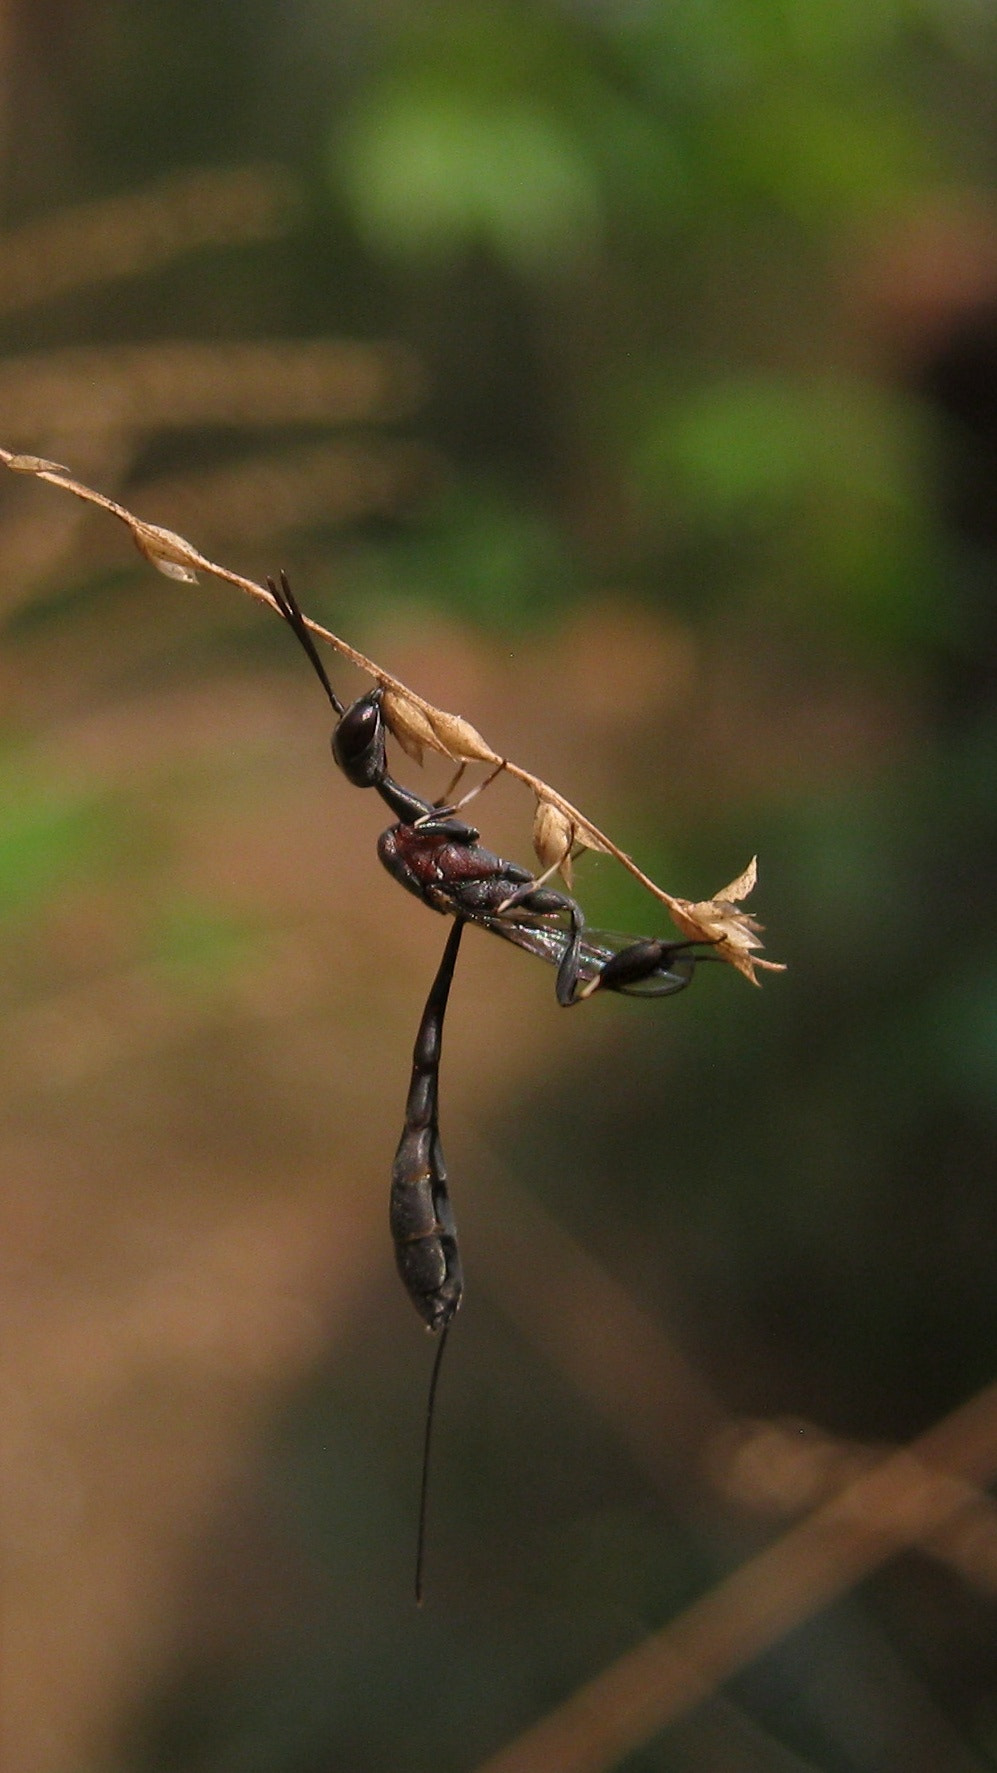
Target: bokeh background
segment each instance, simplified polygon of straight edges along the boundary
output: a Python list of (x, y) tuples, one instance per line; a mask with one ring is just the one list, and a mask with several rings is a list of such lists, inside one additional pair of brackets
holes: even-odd
[[(758, 854), (769, 954), (790, 964), (759, 992), (717, 967), (674, 1003), (599, 1000), (565, 1018), (548, 968), (471, 932), (454, 989), (443, 1078), (444, 1132), (469, 1289), (441, 1383), (425, 1612), (410, 1600), (419, 1442), (431, 1350), (392, 1271), (385, 1198), (416, 1024), (445, 930), (377, 867), (381, 804), (348, 788), (328, 759), (328, 709), (288, 633), (236, 591), (158, 578), (115, 525), (51, 488), (8, 475), (0, 489), (0, 994), (0, 1442), (5, 1550), (3, 1764), (14, 1773), (319, 1773), (472, 1768), (888, 1448), (911, 1438), (993, 1379), (997, 1365), (997, 958), (993, 914), (997, 813), (997, 15), (986, 0), (381, 0), (8, 0), (1, 12), (0, 444), (50, 457), (247, 575), (288, 568), (305, 608), (565, 792), (673, 892), (703, 898)], [(997, 1535), (987, 1499), (970, 1495), (962, 1519), (814, 1616), (623, 1764), (632, 1773), (963, 1773), (997, 1757)], [(577, 890), (596, 925), (658, 932), (661, 910), (606, 858), (585, 858)], [(528, 861), (530, 797), (499, 782), (477, 806), (486, 842)], [(439, 794), (447, 771), (396, 759), (401, 778)], [(328, 655), (345, 698), (367, 686)]]

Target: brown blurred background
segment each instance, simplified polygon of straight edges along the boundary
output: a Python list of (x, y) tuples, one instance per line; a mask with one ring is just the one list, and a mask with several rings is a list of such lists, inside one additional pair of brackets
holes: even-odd
[[(42, 454), (253, 578), (286, 566), (307, 610), (567, 794), (673, 892), (700, 899), (758, 855), (770, 954), (790, 966), (758, 993), (718, 967), (672, 1004), (601, 1000), (563, 1017), (548, 968), (471, 932), (452, 994), (442, 1120), (469, 1289), (441, 1384), (425, 1613), (410, 1602), (419, 1439), (431, 1350), (393, 1274), (385, 1201), (416, 1025), (446, 932), (378, 868), (379, 804), (352, 791), (329, 761), (327, 709), (291, 638), (265, 610), (210, 580), (189, 588), (156, 576), (114, 524), (52, 488), (7, 475), (0, 487), (0, 1015), (0, 1512), (4, 1544), (2, 1762), (13, 1773), (328, 1773), (468, 1769), (844, 1482), (995, 1377), (997, 974), (993, 905), (997, 792), (997, 234), (994, 12), (961, 0), (725, 0), (407, 5), (23, 0), (1, 8), (0, 446)], [(997, 1532), (978, 1493), (952, 1528), (813, 1617), (625, 1767), (742, 1773), (963, 1773), (997, 1757)], [(661, 910), (606, 858), (585, 858), (576, 888), (593, 924), (657, 933)], [(475, 807), (487, 843), (527, 862), (531, 800), (500, 782)], [(400, 779), (439, 794), (447, 771), (396, 757)], [(367, 686), (328, 655), (344, 699)]]

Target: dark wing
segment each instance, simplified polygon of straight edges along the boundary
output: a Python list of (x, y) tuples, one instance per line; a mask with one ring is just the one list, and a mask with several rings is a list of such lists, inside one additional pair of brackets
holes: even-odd
[[(504, 915), (490, 913), (468, 914), (468, 921), (479, 924), (537, 957), (557, 967), (564, 957), (570, 938), (567, 919), (524, 912), (517, 908)], [(708, 957), (686, 950), (673, 958), (671, 968), (662, 966), (641, 981), (614, 988), (623, 994), (646, 997), (661, 997), (677, 993), (689, 984), (697, 960)], [(633, 935), (586, 928), (582, 937), (579, 958), (579, 980), (583, 986), (600, 974), (607, 961), (634, 942)]]

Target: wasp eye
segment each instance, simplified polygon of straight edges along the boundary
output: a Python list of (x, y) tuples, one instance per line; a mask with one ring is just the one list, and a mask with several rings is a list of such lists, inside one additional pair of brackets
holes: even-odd
[(335, 760), (349, 781), (356, 786), (375, 786), (383, 779), (386, 763), (383, 717), (380, 706), (380, 690), (374, 690), (354, 703), (342, 717), (332, 736), (332, 749)]

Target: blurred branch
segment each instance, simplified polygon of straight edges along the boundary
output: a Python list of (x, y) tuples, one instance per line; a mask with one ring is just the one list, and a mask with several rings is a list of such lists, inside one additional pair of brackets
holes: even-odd
[[(673, 1501), (677, 1491), (695, 1489), (697, 1510), (701, 1510), (703, 1477), (724, 1503), (758, 1516), (802, 1515), (823, 1504), (877, 1466), (893, 1449), (843, 1440), (804, 1420), (756, 1421), (729, 1415), (718, 1397), (653, 1316), (635, 1303), (628, 1290), (581, 1246), (529, 1192), (519, 1187), (493, 1153), (477, 1141), (471, 1158), (477, 1186), (466, 1210), (488, 1225), (477, 1257), (498, 1304), (615, 1431), (639, 1469)], [(944, 1521), (917, 1541), (920, 1548), (984, 1592), (997, 1595), (997, 1502), (968, 1484)]]
[[(685, 936), (713, 944), (717, 958), (729, 962), (754, 984), (757, 969), (783, 970), (779, 964), (758, 958), (761, 925), (738, 905), (754, 889), (756, 861), (712, 899), (696, 903), (667, 893), (639, 868), (632, 858), (547, 782), (499, 755), (464, 718), (435, 707), (348, 643), (310, 620), (307, 628), (377, 682), (384, 692), (384, 720), (408, 754), (420, 759), (423, 746), (463, 763), (493, 765), (493, 774), (504, 771), (530, 788), (538, 802), (533, 836), (542, 862), (552, 862), (547, 844), (553, 828), (558, 834), (558, 856), (546, 873), (568, 866), (574, 845), (610, 854), (666, 907)], [(261, 370), (262, 388), (272, 395), (272, 374), (282, 355), (294, 373), (292, 395), (299, 395), (305, 409), (314, 393), (314, 374), (334, 363), (338, 352), (357, 371), (360, 387), (369, 402), (369, 374), (378, 354), (371, 347), (307, 346), (157, 347), (152, 353), (133, 348), (114, 352), (75, 352), (61, 355), (76, 363), (89, 361), (89, 374), (116, 358), (132, 368), (158, 361), (183, 361), (185, 373), (176, 398), (189, 423), (205, 390), (191, 386), (197, 361), (223, 381), (226, 362), (234, 372), (231, 393), (245, 395), (251, 367)], [(195, 583), (199, 571), (232, 585), (281, 614), (270, 590), (210, 560), (176, 532), (140, 519), (118, 502), (76, 480), (60, 463), (0, 448), (0, 458), (13, 472), (30, 475), (104, 511), (126, 525), (139, 551), (167, 577)], [(130, 375), (121, 384), (121, 396), (135, 406), (134, 423), (139, 421), (136, 383)], [(6, 405), (5, 378), (15, 379), (24, 362), (0, 371), (0, 405)], [(158, 376), (147, 376), (147, 393), (154, 400)], [(57, 408), (64, 410), (67, 389), (61, 384)], [(245, 412), (234, 412), (232, 422), (245, 422)], [(160, 423), (169, 400), (156, 408)]]
[(80, 347), (23, 356), (0, 363), (0, 405), (9, 434), (26, 439), (65, 424), (68, 412), (75, 428), (116, 426), (145, 431), (157, 426), (228, 426), (309, 423), (379, 422), (405, 416), (422, 395), (422, 376), (416, 358), (401, 346), (321, 340), (281, 340), (264, 343), (176, 342), (106, 347)]
[(983, 1390), (904, 1449), (883, 1460), (774, 1543), (734, 1571), (676, 1619), (615, 1662), (510, 1745), (481, 1765), (478, 1773), (604, 1773), (703, 1699), (796, 1627), (907, 1546), (939, 1532), (965, 1505), (967, 1484), (984, 1487), (997, 1476), (997, 1384)]
[[(871, 1446), (837, 1437), (806, 1420), (762, 1421), (732, 1419), (707, 1449), (707, 1466), (715, 1486), (728, 1500), (754, 1513), (778, 1516), (802, 1514), (817, 1507), (874, 1468), (895, 1449)], [(980, 1489), (966, 1484), (961, 1506), (954, 1506), (943, 1522), (918, 1541), (919, 1549), (947, 1565), (971, 1585), (991, 1595), (997, 1594), (997, 1503)]]
[[(266, 426), (272, 424), (379, 422), (409, 412), (420, 397), (423, 376), (415, 359), (400, 347), (321, 340), (290, 340), (265, 343), (181, 342), (75, 348), (33, 353), (0, 362), (0, 397), (14, 436), (46, 457), (71, 458), (88, 478), (119, 486), (125, 479), (136, 451), (149, 432), (171, 426)], [(197, 248), (268, 240), (288, 230), (298, 199), (291, 175), (278, 166), (250, 165), (175, 174), (139, 191), (65, 209), (0, 235), (0, 317), (85, 286), (152, 271)], [(399, 457), (388, 467), (374, 462), (374, 446), (357, 446), (355, 462), (301, 463), (293, 486), (252, 467), (217, 471), (217, 485), (206, 487), (216, 519), (230, 508), (242, 534), (263, 511), (283, 507), (288, 524), (325, 513), (381, 510), (394, 495), (402, 502), (417, 473)], [(12, 607), (21, 588), (50, 573), (74, 542), (80, 510), (69, 505), (41, 525), (29, 500), (14, 501), (4, 515), (2, 538), (6, 586), (0, 606)]]
[(0, 236), (0, 317), (97, 282), (150, 272), (199, 247), (269, 240), (285, 232), (294, 217), (297, 196), (291, 176), (279, 167), (262, 165), (173, 175), (141, 191), (80, 205), (31, 221)]
[(139, 490), (145, 504), (169, 509), (184, 530), (203, 530), (248, 542), (262, 542), (283, 531), (308, 524), (337, 525), (367, 517), (394, 515), (415, 502), (442, 479), (443, 464), (431, 450), (413, 442), (370, 439), (324, 443), (205, 470), (195, 475), (174, 475), (143, 483)]
[(701, 1448), (724, 1430), (729, 1420), (721, 1402), (653, 1316), (637, 1304), (627, 1289), (578, 1243), (532, 1193), (518, 1185), (506, 1167), (481, 1141), (475, 1141), (467, 1158), (476, 1180), (464, 1212), (483, 1226), (477, 1261), (496, 1301), (532, 1342), (611, 1426), (638, 1467), (656, 1487), (673, 1496), (677, 1486), (698, 1484)]

